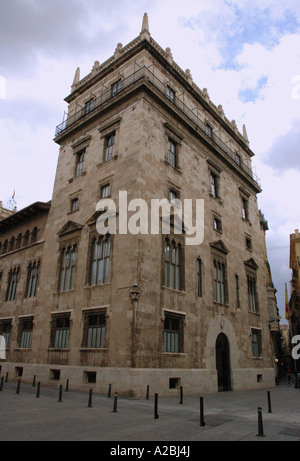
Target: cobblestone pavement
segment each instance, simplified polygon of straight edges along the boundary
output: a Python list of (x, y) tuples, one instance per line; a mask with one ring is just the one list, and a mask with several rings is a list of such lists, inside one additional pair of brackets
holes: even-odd
[[(68, 393), (63, 388), (60, 399), (59, 387), (40, 386), (40, 397), (37, 397), (37, 385), (20, 382), (19, 394), (16, 381), (3, 382), (3, 388), (0, 394), (0, 441), (106, 441), (122, 443), (133, 442), (168, 442), (172, 443), (200, 441), (300, 441), (300, 390), (292, 384), (283, 383), (269, 389), (202, 394), (203, 400), (203, 418), (205, 426), (200, 425), (200, 396), (184, 396), (181, 404), (179, 392), (171, 397), (158, 397), (157, 419), (154, 418), (154, 397), (150, 392), (150, 399), (132, 399), (105, 395), (95, 394), (87, 392), (73, 391), (70, 386)], [(262, 408), (261, 413), (262, 417), (260, 425), (258, 407)], [(268, 392), (269, 391), (271, 408), (269, 407)]]

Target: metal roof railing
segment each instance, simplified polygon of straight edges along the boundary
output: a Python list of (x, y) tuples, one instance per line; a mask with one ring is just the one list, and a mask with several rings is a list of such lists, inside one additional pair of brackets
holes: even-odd
[(194, 122), (201, 131), (202, 136), (209, 140), (217, 145), (220, 150), (224, 153), (244, 172), (260, 187), (260, 180), (248, 165), (240, 159), (232, 149), (214, 132), (207, 134), (207, 125), (182, 101), (176, 96), (172, 100), (167, 96), (166, 85), (161, 81), (146, 67), (141, 67), (131, 75), (112, 85), (111, 88), (105, 91), (99, 96), (91, 101), (84, 107), (77, 111), (56, 127), (55, 137), (58, 137), (79, 120), (85, 120), (90, 114), (94, 113), (106, 103), (110, 100), (111, 101), (132, 85), (140, 80), (144, 79), (153, 84), (156, 89), (160, 91), (164, 98), (187, 116), (190, 121)]

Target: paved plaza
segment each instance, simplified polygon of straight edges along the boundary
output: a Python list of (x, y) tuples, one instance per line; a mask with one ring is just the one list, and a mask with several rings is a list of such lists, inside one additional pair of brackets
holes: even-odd
[[(293, 384), (283, 383), (269, 389), (202, 394), (203, 400), (203, 410), (202, 414), (205, 426), (200, 425), (200, 395), (184, 396), (180, 404), (180, 393), (171, 397), (158, 397), (157, 413), (159, 417), (154, 419), (155, 399), (150, 390), (150, 399), (115, 398), (113, 391), (110, 398), (105, 394), (101, 395), (88, 392), (73, 391), (70, 383), (68, 392), (63, 386), (60, 393), (59, 385), (55, 387), (40, 386), (40, 396), (37, 398), (37, 384), (20, 382), (19, 390), (17, 380), (3, 381), (3, 388), (0, 394), (0, 441), (104, 441), (119, 442), (119, 449), (128, 442), (152, 442), (233, 441), (300, 441), (300, 389), (295, 388)], [(258, 407), (262, 409), (262, 425), (258, 425)]]

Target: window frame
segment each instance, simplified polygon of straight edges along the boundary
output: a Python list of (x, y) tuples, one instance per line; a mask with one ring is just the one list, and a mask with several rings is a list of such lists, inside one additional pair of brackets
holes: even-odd
[(30, 262), (27, 269), (27, 273), (26, 294), (25, 298), (33, 298), (37, 296), (37, 291), (39, 279), (40, 265), (40, 261), (38, 260), (39, 261)]
[(8, 302), (15, 301), (16, 297), (17, 287), (19, 279), (20, 273), (20, 266), (19, 266), (12, 268), (8, 273), (7, 285), (5, 298), (5, 302)]
[(185, 289), (185, 279), (184, 256), (184, 241), (176, 236), (176, 238), (171, 235), (163, 237), (163, 262), (164, 260), (163, 269), (163, 287), (174, 290), (183, 292)]
[(228, 304), (228, 289), (227, 270), (227, 266), (226, 259), (220, 257), (215, 255), (213, 258), (213, 299), (215, 303), (226, 305)]
[[(174, 139), (170, 137), (168, 137), (168, 161), (169, 165), (175, 169), (178, 167), (178, 145)], [(169, 148), (172, 147), (173, 149), (173, 150)]]
[[(75, 285), (76, 270), (76, 266), (78, 249), (78, 245), (76, 242), (72, 244), (71, 243), (64, 245), (60, 250), (60, 257), (59, 278), (59, 282), (58, 289), (59, 293), (61, 293), (73, 290)], [(75, 255), (75, 260), (73, 259)]]
[(89, 100), (85, 102), (84, 111), (84, 115), (88, 115), (94, 108), (94, 98), (90, 98)]
[(103, 161), (106, 162), (110, 160), (115, 157), (116, 136), (116, 131), (114, 130), (109, 133), (105, 135), (104, 140), (104, 150)]
[(184, 336), (185, 318), (185, 314), (167, 310), (165, 310), (163, 317), (163, 352), (169, 354), (184, 354)]
[(247, 275), (247, 288), (248, 300), (249, 312), (254, 313), (259, 313), (259, 306), (257, 288), (257, 279), (256, 274), (248, 272)]
[(18, 345), (20, 349), (31, 349), (32, 345), (32, 339), (34, 323), (34, 319), (33, 316), (29, 317), (19, 318), (19, 324), (18, 341)]
[(202, 260), (200, 256), (198, 256), (196, 260), (197, 279), (197, 296), (198, 298), (202, 298), (203, 296), (203, 264)]
[[(101, 235), (97, 236), (93, 234), (90, 240), (89, 272), (88, 270), (89, 276), (88, 283), (90, 287), (100, 286), (110, 282), (111, 276), (112, 248), (112, 236), (108, 232), (105, 236)], [(101, 277), (98, 275), (101, 274)]]
[(111, 97), (115, 97), (116, 95), (122, 91), (122, 80), (120, 77), (119, 79), (112, 83), (111, 86)]
[(176, 93), (174, 89), (168, 84), (166, 86), (166, 96), (171, 103), (174, 104), (175, 102), (175, 97)]
[(4, 337), (6, 342), (6, 348), (7, 350), (10, 346), (10, 342), (12, 329), (12, 319), (0, 319), (0, 335)]
[[(71, 313), (61, 313), (59, 314), (53, 314), (51, 318), (50, 344), (50, 348), (61, 349), (68, 349), (69, 345), (71, 325)], [(61, 323), (61, 325), (58, 324)]]
[(260, 358), (262, 355), (262, 334), (261, 330), (256, 328), (252, 328), (251, 331), (251, 344), (252, 358)]
[(75, 153), (75, 175), (73, 176), (77, 177), (81, 176), (84, 172), (84, 166), (86, 154), (86, 148), (84, 147)]
[[(83, 348), (92, 350), (99, 349), (106, 349), (107, 343), (107, 312), (106, 308), (101, 308), (97, 309), (88, 309), (83, 311), (83, 325), (82, 346)], [(92, 320), (96, 320), (96, 323), (91, 323), (91, 318), (95, 318)]]

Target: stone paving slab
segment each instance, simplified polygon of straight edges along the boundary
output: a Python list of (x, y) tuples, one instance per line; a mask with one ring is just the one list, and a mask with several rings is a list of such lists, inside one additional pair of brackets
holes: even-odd
[[(179, 396), (165, 397), (158, 397), (158, 419), (154, 419), (154, 396), (150, 395), (150, 399), (132, 399), (117, 397), (117, 409), (114, 413), (114, 395), (109, 398), (105, 395), (92, 394), (92, 406), (88, 407), (89, 399), (89, 392), (73, 391), (70, 387), (69, 392), (62, 391), (62, 401), (59, 401), (59, 388), (41, 386), (40, 397), (36, 397), (37, 387), (27, 383), (20, 382), (20, 393), (17, 395), (17, 381), (5, 382), (0, 395), (0, 441), (104, 441), (124, 443), (129, 442), (167, 442), (228, 441), (300, 441), (300, 390), (286, 384), (269, 389), (271, 398), (271, 413), (268, 412), (267, 389), (257, 390), (203, 394), (205, 427), (200, 427), (200, 413), (199, 396), (183, 396), (183, 404), (179, 404)], [(258, 436), (258, 414), (257, 409), (262, 406), (263, 437)]]

